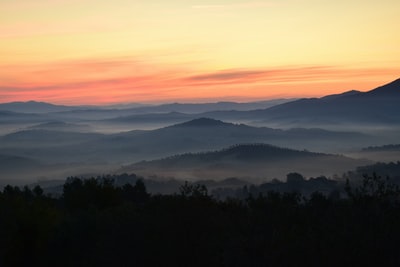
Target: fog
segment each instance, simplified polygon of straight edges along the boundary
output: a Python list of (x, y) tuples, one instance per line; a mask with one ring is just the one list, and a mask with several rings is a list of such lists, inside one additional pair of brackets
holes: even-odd
[(235, 124), (219, 121), (209, 120), (210, 125), (195, 125), (156, 123), (115, 123), (102, 120), (66, 122), (56, 121), (52, 120), (26, 123), (2, 124), (0, 140), (0, 165), (2, 185), (11, 182), (18, 184), (43, 180), (62, 179), (74, 175), (97, 175), (120, 172), (126, 166), (145, 160), (150, 161), (178, 154), (214, 151), (237, 144), (248, 143), (264, 143), (286, 148), (336, 154), (342, 154), (355, 159), (352, 163), (346, 162), (321, 161), (307, 162), (301, 159), (251, 164), (239, 162), (215, 162), (210, 165), (189, 166), (182, 165), (176, 168), (164, 169), (155, 166), (146, 169), (136, 168), (129, 171), (145, 177), (155, 175), (167, 178), (175, 178), (187, 180), (212, 179), (220, 180), (229, 177), (236, 177), (257, 183), (277, 178), (282, 179), (287, 173), (296, 171), (308, 176), (316, 176), (321, 175), (330, 176), (350, 170), (367, 162), (395, 160), (399, 158), (399, 152), (364, 152), (361, 148), (395, 143), (398, 132), (397, 128), (380, 128), (352, 127), (342, 131), (312, 128), (287, 128), (283, 129), (247, 126), (241, 122)]
[[(374, 114), (369, 110), (364, 111), (369, 115), (362, 117), (362, 110), (350, 115), (342, 111), (334, 112), (338, 98), (333, 99), (305, 100), (249, 103), (245, 104), (231, 103), (199, 104), (175, 104), (155, 106), (117, 107), (72, 107), (33, 103), (26, 107), (10, 105), (11, 110), (4, 110), (4, 105), (0, 104), (0, 184), (19, 184), (58, 179), (78, 175), (92, 176), (125, 172), (134, 173), (146, 177), (174, 178), (191, 181), (213, 179), (219, 181), (233, 176), (254, 183), (269, 181), (275, 178), (282, 179), (290, 172), (300, 172), (306, 176), (335, 176), (363, 165), (379, 161), (384, 162), (396, 161), (400, 158), (399, 151), (365, 151), (367, 147), (400, 143), (400, 124), (394, 115), (384, 117), (385, 113)], [(323, 153), (328, 155), (310, 158), (305, 155), (296, 158), (284, 157), (277, 159), (273, 151), (269, 159), (248, 161), (244, 159), (220, 158), (209, 161), (199, 160), (188, 162), (186, 158), (177, 156), (172, 164), (165, 166), (161, 163), (172, 156), (190, 153), (204, 153), (223, 150), (236, 144), (270, 144), (280, 148), (288, 148), (301, 152), (312, 152)], [(347, 112), (353, 108), (347, 101), (345, 105)], [(390, 104), (391, 112), (397, 107)], [(364, 105), (356, 104), (359, 108), (364, 109)], [(310, 103), (315, 106), (307, 108)]]

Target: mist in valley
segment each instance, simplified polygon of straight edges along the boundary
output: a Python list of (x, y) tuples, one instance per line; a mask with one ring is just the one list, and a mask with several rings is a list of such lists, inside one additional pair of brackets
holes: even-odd
[[(222, 180), (233, 177), (257, 184), (278, 179), (283, 181), (288, 173), (298, 172), (308, 177), (324, 176), (335, 177), (361, 166), (381, 162), (396, 162), (399, 158), (399, 148), (385, 149), (385, 145), (399, 144), (400, 126), (398, 104), (398, 92), (399, 80), (365, 93), (358, 92), (346, 93), (314, 99), (282, 99), (260, 102), (243, 103), (225, 102), (198, 104), (183, 104), (104, 106), (60, 106), (38, 102), (0, 104), (0, 184), (20, 184), (63, 179), (70, 176), (93, 176), (109, 174), (134, 173), (141, 176), (193, 181), (202, 180)], [(233, 147), (250, 145), (254, 145), (244, 157), (238, 156), (238, 151), (217, 158), (221, 151), (229, 151)], [(257, 148), (275, 147), (257, 155)], [(369, 105), (375, 100), (373, 110)], [(297, 157), (291, 157), (292, 153), (297, 153)], [(374, 146), (378, 149), (366, 149)]]

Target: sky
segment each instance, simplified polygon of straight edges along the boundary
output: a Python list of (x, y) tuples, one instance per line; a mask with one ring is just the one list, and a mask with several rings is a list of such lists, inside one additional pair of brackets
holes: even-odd
[(290, 0), (249, 1), (239, 0), (200, 1), (188, 0), (112, 0), (0, 0), (0, 102), (37, 100), (60, 104), (107, 104), (141, 102), (146, 103), (235, 101), (242, 102), (275, 98), (315, 97), (352, 90), (370, 90), (400, 77), (400, 0)]

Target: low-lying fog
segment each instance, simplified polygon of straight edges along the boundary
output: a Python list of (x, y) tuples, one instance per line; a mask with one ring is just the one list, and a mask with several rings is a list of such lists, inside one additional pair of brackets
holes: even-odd
[(215, 163), (215, 165), (185, 166), (167, 169), (155, 167), (151, 169), (135, 169), (130, 171), (145, 176), (175, 177), (188, 180), (203, 179), (222, 179), (235, 176), (254, 182), (266, 181), (276, 178), (284, 178), (287, 173), (295, 171), (302, 172), (307, 176), (311, 176), (340, 174), (361, 165), (376, 161), (397, 161), (400, 157), (400, 153), (396, 151), (367, 152), (360, 149), (367, 147), (396, 143), (400, 132), (398, 128), (358, 125), (338, 127), (326, 127), (325, 130), (313, 128), (309, 129), (292, 129), (288, 127), (284, 130), (265, 128), (266, 125), (251, 127), (243, 125), (243, 121), (237, 121), (235, 125), (218, 121), (210, 121), (210, 125), (175, 125), (159, 122), (140, 123), (136, 122), (115, 123), (100, 120), (86, 121), (43, 121), (35, 123), (16, 123), (2, 124), (0, 135), (0, 183), (4, 185), (8, 183), (21, 184), (42, 180), (63, 179), (69, 176), (80, 175), (92, 176), (121, 172), (121, 167), (143, 160), (152, 160), (183, 153), (213, 151), (243, 143), (264, 143), (293, 149), (327, 153), (340, 154), (356, 159), (350, 163), (327, 162), (323, 165), (319, 162), (289, 161), (282, 160), (278, 162), (267, 161), (257, 165)]
[[(340, 174), (361, 165), (381, 161), (398, 161), (400, 148), (386, 150), (385, 145), (400, 143), (399, 80), (366, 93), (360, 92), (347, 93), (311, 99), (284, 99), (247, 103), (226, 102), (202, 104), (139, 105), (119, 107), (68, 107), (36, 102), (0, 104), (0, 183), (26, 183), (41, 180), (63, 179), (73, 175), (98, 175), (126, 172), (136, 172), (145, 176), (176, 177), (183, 179), (222, 179), (235, 176), (254, 181), (262, 181), (284, 177), (287, 173), (297, 171), (309, 176)], [(269, 144), (279, 148), (269, 152), (260, 159), (248, 153), (249, 161), (234, 154), (227, 158), (187, 162), (188, 156), (179, 157), (165, 166), (156, 160), (189, 153), (220, 151), (239, 144)], [(309, 154), (311, 151), (330, 155)], [(373, 150), (363, 149), (369, 147), (379, 147)], [(280, 148), (290, 148), (292, 152), (287, 151)], [(288, 157), (294, 153), (299, 157)], [(213, 158), (215, 154), (206, 154)]]

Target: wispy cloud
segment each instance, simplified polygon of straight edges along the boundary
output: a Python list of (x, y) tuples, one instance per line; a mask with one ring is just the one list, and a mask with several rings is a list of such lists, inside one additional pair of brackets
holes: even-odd
[(190, 66), (167, 66), (155, 65), (145, 61), (123, 58), (73, 60), (42, 65), (28, 65), (0, 66), (3, 71), (0, 74), (0, 102), (37, 100), (68, 104), (92, 104), (124, 102), (164, 102), (168, 101), (210, 99), (243, 101), (251, 99), (277, 97), (297, 97), (335, 93), (350, 89), (371, 89), (398, 77), (398, 69), (370, 69), (357, 68), (351, 69), (338, 66), (299, 66), (268, 68), (231, 69), (211, 72), (204, 72), (196, 71)]
[(261, 69), (242, 69), (224, 70), (211, 73), (196, 75), (185, 78), (189, 81), (200, 83), (215, 83), (238, 82), (256, 82), (261, 80), (278, 81), (286, 81), (294, 79), (298, 81), (304, 80), (323, 78), (327, 78), (325, 76), (336, 72), (335, 68), (328, 66), (308, 66), (304, 67), (294, 67), (288, 68), (288, 67)]
[(221, 81), (234, 80), (238, 80), (246, 78), (255, 78), (266, 75), (267, 73), (266, 71), (250, 70), (226, 70), (228, 71), (223, 71), (212, 73), (197, 75), (189, 77), (188, 80), (199, 81)]
[(194, 75), (184, 78), (189, 82), (200, 85), (205, 84), (247, 83), (258, 82), (262, 81), (272, 83), (303, 83), (328, 82), (339, 81), (349, 79), (358, 79), (363, 76), (365, 79), (386, 75), (395, 75), (399, 72), (395, 69), (385, 68), (348, 68), (337, 66), (324, 66), (310, 66), (288, 67), (284, 67), (260, 69), (237, 69), (223, 70), (210, 73)]

